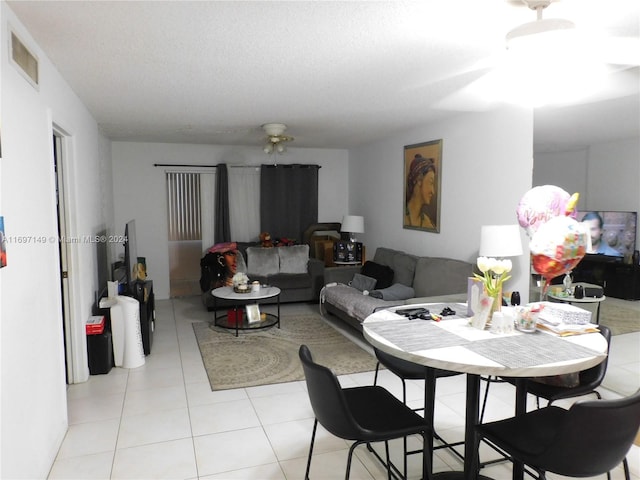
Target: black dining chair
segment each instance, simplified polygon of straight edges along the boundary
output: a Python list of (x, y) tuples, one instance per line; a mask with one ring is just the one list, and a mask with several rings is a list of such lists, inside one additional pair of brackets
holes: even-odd
[[(558, 400), (593, 394), (600, 400), (601, 394), (596, 390), (601, 384), (604, 379), (607, 370), (609, 346), (611, 341), (611, 331), (607, 326), (599, 325), (600, 334), (604, 337), (607, 342), (607, 358), (599, 364), (586, 370), (579, 372), (579, 382), (577, 386), (573, 387), (565, 387), (532, 381), (527, 382), (527, 392), (536, 396), (539, 408), (539, 398), (547, 399), (549, 405)], [(513, 380), (509, 379), (510, 383)]]
[[(374, 451), (376, 458), (385, 466), (389, 480), (396, 475), (402, 478), (407, 478), (406, 468), (403, 475), (391, 462), (389, 456), (389, 440), (398, 439), (417, 434), (422, 436), (423, 444), (426, 445), (430, 433), (422, 417), (408, 407), (384, 388), (379, 386), (366, 386), (347, 388), (342, 388), (333, 372), (326, 367), (314, 362), (309, 348), (305, 345), (300, 345), (299, 355), (303, 368), (310, 401), (315, 417), (305, 476), (305, 480), (309, 478), (313, 449), (318, 422), (332, 434), (342, 439), (354, 441), (349, 450), (345, 478), (349, 478), (353, 453), (357, 446), (374, 442), (385, 442), (386, 462)], [(430, 452), (423, 451), (422, 478), (428, 478), (430, 470)]]
[[(374, 352), (378, 361), (376, 366), (373, 385), (377, 385), (378, 374), (381, 365), (396, 375), (401, 380), (402, 386), (403, 402), (407, 404), (406, 385), (406, 380), (425, 380), (427, 373), (430, 368), (425, 366), (404, 360), (386, 353), (374, 347)], [(449, 448), (459, 459), (464, 460), (463, 455), (454, 448), (458, 446), (464, 445), (464, 441), (448, 443), (433, 429), (433, 436), (442, 443), (434, 447), (434, 450), (445, 448)], [(451, 376), (460, 375), (460, 373), (441, 369), (433, 369), (436, 379)], [(425, 381), (425, 396), (423, 406), (412, 410), (417, 412), (424, 411), (428, 393)], [(412, 454), (417, 453), (420, 451), (408, 451), (407, 454)]]
[[(579, 372), (579, 384), (573, 387), (567, 387), (558, 385), (554, 385), (531, 380), (526, 382), (526, 392), (536, 397), (536, 405), (539, 410), (540, 406), (540, 398), (547, 399), (547, 407), (557, 400), (572, 398), (593, 394), (600, 400), (601, 394), (596, 390), (601, 384), (606, 374), (608, 357), (603, 362), (589, 369)], [(480, 422), (483, 422), (490, 385), (493, 383), (508, 383), (515, 385), (516, 379), (509, 377), (502, 377), (490, 376), (484, 380), (487, 382), (480, 414)], [(611, 332), (609, 328), (603, 325), (599, 325), (600, 334), (604, 337), (607, 342), (607, 354), (608, 354), (611, 337)], [(495, 446), (488, 442), (490, 446), (498, 451), (502, 456), (500, 459), (489, 461), (483, 465), (495, 463), (505, 460), (504, 452), (496, 449)], [(606, 476), (610, 479), (610, 473)]]
[[(583, 371), (579, 372), (579, 382), (577, 386), (569, 387), (549, 384), (531, 380), (526, 383), (527, 393), (536, 396), (537, 407), (540, 408), (540, 398), (546, 399), (549, 405), (558, 400), (593, 394), (600, 400), (601, 394), (596, 390), (602, 383), (606, 374), (607, 368), (609, 347), (611, 340), (611, 331), (609, 327), (602, 325), (598, 325), (598, 329), (607, 342), (607, 358), (602, 362), (595, 366)], [(515, 379), (507, 377), (501, 377), (499, 380), (494, 377), (489, 379), (485, 391), (481, 415), (481, 421), (483, 417), (490, 384), (497, 381), (505, 381), (515, 385)]]
[(572, 477), (589, 477), (608, 473), (622, 462), (626, 480), (631, 480), (626, 456), (637, 434), (640, 424), (640, 389), (634, 394), (623, 399), (578, 401), (567, 410), (553, 405), (528, 412), (522, 415), (507, 419), (478, 425), (476, 429), (481, 438), (487, 439), (508, 454), (512, 460), (520, 461), (535, 471), (539, 479), (545, 480), (547, 472)]

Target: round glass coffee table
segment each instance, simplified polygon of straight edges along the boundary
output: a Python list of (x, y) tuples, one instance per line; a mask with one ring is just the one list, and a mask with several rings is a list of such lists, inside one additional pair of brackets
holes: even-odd
[[(232, 287), (225, 286), (212, 290), (214, 302), (213, 308), (214, 312), (214, 319), (213, 326), (234, 330), (237, 337), (240, 330), (258, 330), (273, 327), (275, 324), (280, 329), (280, 296), (281, 290), (277, 287), (270, 286), (262, 287), (257, 292), (239, 293), (235, 292)], [(276, 297), (277, 310), (276, 314), (264, 312), (260, 313), (259, 302), (263, 300)], [(225, 300), (233, 305), (226, 312), (220, 315), (217, 312), (217, 304), (218, 300)]]

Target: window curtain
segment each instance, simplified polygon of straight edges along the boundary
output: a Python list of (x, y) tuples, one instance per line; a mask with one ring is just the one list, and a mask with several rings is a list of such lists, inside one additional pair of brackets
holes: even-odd
[(201, 216), (202, 246), (203, 253), (215, 244), (214, 207), (216, 203), (215, 197), (216, 187), (216, 180), (217, 176), (215, 172), (209, 173), (200, 173), (200, 194)]
[(217, 165), (216, 180), (216, 194), (215, 211), (215, 243), (219, 243), (231, 241), (229, 202), (228, 173), (227, 165), (223, 163)]
[(229, 197), (230, 203), (229, 207), (231, 222), (231, 235), (232, 241), (243, 242), (253, 242), (258, 240), (260, 231), (260, 169), (258, 166), (252, 167), (240, 166), (236, 167), (232, 166), (229, 169)]
[(260, 219), (261, 231), (269, 232), (273, 238), (287, 237), (301, 242), (303, 233), (311, 224), (317, 223), (318, 213), (318, 174), (319, 166), (315, 165), (288, 164), (288, 165), (261, 165), (260, 194)]

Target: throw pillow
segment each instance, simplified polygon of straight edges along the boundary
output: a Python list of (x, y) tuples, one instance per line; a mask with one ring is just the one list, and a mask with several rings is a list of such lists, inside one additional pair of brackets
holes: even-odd
[(385, 300), (406, 300), (415, 297), (414, 289), (408, 286), (404, 285), (400, 283), (396, 283), (391, 286), (387, 288), (383, 289), (378, 289), (370, 291), (369, 294), (372, 297)]
[(356, 273), (353, 278), (349, 285), (354, 288), (360, 291), (371, 290), (376, 287), (376, 279), (371, 277), (366, 276), (359, 273)]
[(388, 266), (379, 264), (372, 261), (366, 261), (362, 268), (360, 274), (377, 279), (376, 286), (377, 289), (381, 289), (386, 288), (392, 285), (394, 274), (393, 270)]
[(307, 273), (308, 269), (307, 267), (309, 259), (309, 246), (305, 244), (306, 245), (298, 245), (282, 247), (279, 247), (275, 249), (278, 253), (279, 257), (279, 269), (280, 273), (303, 274)]
[(279, 258), (277, 249), (273, 248), (249, 247), (247, 250), (247, 273), (250, 278), (252, 275), (263, 276), (273, 275), (279, 273)]

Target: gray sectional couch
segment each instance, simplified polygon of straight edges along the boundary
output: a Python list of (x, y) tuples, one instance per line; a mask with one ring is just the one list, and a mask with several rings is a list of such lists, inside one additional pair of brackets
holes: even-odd
[[(255, 245), (238, 243), (238, 254), (237, 271), (246, 273), (250, 280), (281, 288), (280, 303), (317, 301), (323, 285), (325, 267), (323, 261), (309, 257), (309, 245), (301, 245), (265, 248)], [(208, 310), (212, 310), (214, 302), (210, 290), (202, 294), (203, 302)], [(216, 304), (218, 308), (226, 308), (233, 303), (219, 299)], [(276, 298), (263, 301), (260, 303), (276, 303)]]
[[(466, 302), (468, 278), (473, 275), (473, 264), (459, 260), (436, 257), (420, 257), (396, 250), (381, 247), (376, 250), (372, 264), (377, 268), (373, 270), (366, 264), (362, 267), (338, 267), (325, 269), (325, 287), (322, 292), (321, 301), (325, 311), (338, 317), (357, 329), (362, 330), (361, 323), (367, 316), (379, 309), (398, 305), (424, 303), (437, 301)], [(394, 272), (391, 287), (364, 292), (352, 286), (362, 280), (354, 277), (364, 271), (380, 270), (380, 265), (388, 267)], [(384, 298), (374, 298), (374, 294)]]

